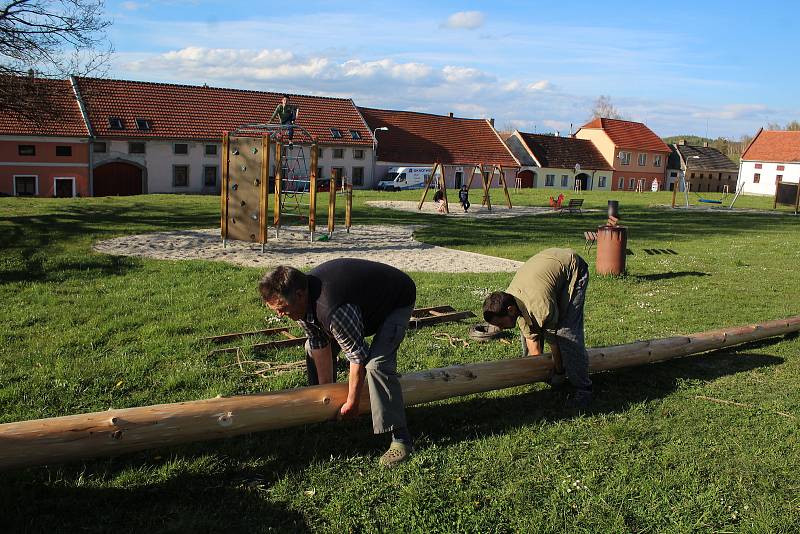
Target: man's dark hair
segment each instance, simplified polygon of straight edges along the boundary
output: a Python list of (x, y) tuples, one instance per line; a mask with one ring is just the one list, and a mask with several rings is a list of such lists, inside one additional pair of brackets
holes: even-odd
[(302, 272), (292, 267), (286, 266), (278, 266), (272, 271), (265, 274), (260, 281), (258, 287), (259, 292), (263, 300), (267, 301), (279, 297), (291, 304), (295, 296), (296, 291), (303, 289), (307, 290), (308, 286), (307, 276)]
[(483, 316), (485, 321), (490, 322), (496, 318), (508, 316), (508, 307), (516, 304), (514, 297), (508, 293), (500, 291), (496, 291), (489, 294), (485, 299), (483, 303)]

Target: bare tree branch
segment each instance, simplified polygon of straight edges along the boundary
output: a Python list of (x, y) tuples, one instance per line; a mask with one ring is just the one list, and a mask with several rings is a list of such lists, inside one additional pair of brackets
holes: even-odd
[(48, 84), (36, 83), (30, 79), (34, 77), (63, 78), (70, 76), (104, 75), (113, 49), (105, 33), (112, 22), (104, 16), (104, 0), (0, 0), (0, 112), (13, 113), (30, 119), (55, 112), (48, 107)]
[(591, 111), (591, 119), (598, 118), (623, 119), (624, 117), (613, 104), (610, 96), (604, 95), (600, 95), (596, 100)]

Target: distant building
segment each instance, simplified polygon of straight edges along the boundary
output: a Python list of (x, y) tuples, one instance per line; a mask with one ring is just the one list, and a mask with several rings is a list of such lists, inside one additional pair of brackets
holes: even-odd
[(726, 156), (706, 143), (702, 146), (696, 146), (688, 145), (683, 141), (669, 146), (672, 150), (668, 162), (668, 177), (667, 188), (671, 191), (677, 186), (681, 192), (681, 180), (684, 176), (690, 185), (689, 190), (693, 192), (735, 192), (738, 175), (738, 166)]
[(516, 131), (505, 139), (506, 144), (522, 165), (516, 181), (517, 187), (593, 190), (611, 190), (613, 170), (590, 140), (530, 133)]
[(798, 183), (800, 179), (800, 131), (772, 131), (761, 129), (742, 154), (741, 159), (738, 179), (744, 193), (767, 195), (774, 195), (776, 190), (775, 184), (781, 181)]
[(635, 190), (639, 188), (650, 190), (654, 181), (658, 184), (658, 189), (665, 189), (667, 158), (672, 150), (651, 130), (642, 123), (617, 119), (597, 118), (582, 126), (575, 134), (575, 138), (591, 140), (613, 170), (612, 190)]
[[(96, 196), (150, 193), (218, 193), (221, 181), (221, 143), (223, 133), (247, 124), (268, 122), (281, 97), (280, 93), (79, 77), (76, 82), (94, 134), (91, 162), (93, 171), (93, 191)], [(344, 177), (357, 188), (371, 186), (372, 136), (351, 99), (290, 95), (290, 101), (299, 108), (297, 123), (319, 140), (318, 178)], [(311, 165), (310, 146), (305, 146), (304, 156), (306, 167)], [(297, 145), (303, 145), (302, 136), (296, 131)]]
[(26, 117), (10, 113), (0, 114), (0, 194), (17, 196), (60, 197), (88, 196), (90, 192), (89, 141), (90, 134), (69, 80), (31, 78), (22, 82), (33, 84), (32, 90), (40, 92), (44, 108), (37, 117)]
[[(382, 128), (389, 128), (385, 131), (378, 131), (376, 137), (377, 149), (375, 179), (380, 181), (392, 167), (409, 166), (431, 166), (436, 163), (443, 164), (447, 188), (457, 188), (469, 181), (472, 171), (476, 165), (482, 165), (487, 172), (495, 165), (502, 166), (507, 185), (512, 188), (519, 163), (502, 141), (494, 128), (491, 120), (462, 118), (415, 112), (386, 110), (360, 107), (360, 111), (372, 131)], [(480, 184), (477, 172), (472, 187)], [(493, 185), (497, 186), (497, 178), (493, 178)]]

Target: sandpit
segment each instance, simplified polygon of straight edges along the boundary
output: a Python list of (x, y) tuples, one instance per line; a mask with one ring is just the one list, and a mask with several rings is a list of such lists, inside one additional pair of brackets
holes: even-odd
[[(430, 201), (424, 202), (422, 208), (418, 210), (418, 202), (414, 201), (365, 201), (366, 205), (373, 207), (397, 210), (415, 213), (434, 214), (442, 216), (470, 218), (496, 218), (500, 219), (526, 216), (555, 215), (559, 213), (550, 207), (530, 206), (516, 206), (510, 209), (505, 204), (502, 198), (493, 199), (491, 212), (485, 207), (481, 206), (480, 199), (472, 204), (468, 212), (464, 212), (456, 196), (456, 200), (449, 203), (450, 214), (438, 214), (436, 204)], [(585, 209), (581, 211), (587, 212), (600, 211), (595, 209)]]
[(309, 241), (307, 227), (283, 227), (277, 239), (271, 229), (265, 252), (261, 253), (261, 245), (247, 242), (231, 241), (223, 249), (219, 228), (162, 232), (126, 236), (98, 242), (93, 247), (95, 251), (108, 254), (167, 260), (205, 260), (224, 261), (243, 266), (266, 268), (282, 264), (300, 268), (311, 267), (332, 259), (344, 257), (359, 258), (382, 262), (410, 272), (447, 272), (451, 273), (514, 272), (523, 264), (518, 261), (424, 244), (414, 239), (413, 233), (417, 226), (368, 225), (352, 227), (350, 233), (336, 231), (330, 241)]

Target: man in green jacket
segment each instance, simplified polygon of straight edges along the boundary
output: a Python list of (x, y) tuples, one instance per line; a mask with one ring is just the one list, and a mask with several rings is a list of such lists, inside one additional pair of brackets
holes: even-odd
[(502, 329), (513, 328), (516, 322), (520, 329), (522, 340), (522, 356), (536, 356), (542, 354), (542, 343), (546, 340), (551, 349), (555, 365), (551, 385), (558, 387), (564, 383), (565, 375), (575, 390), (571, 405), (579, 410), (588, 408), (592, 400), (592, 385), (588, 371), (588, 357), (584, 341), (584, 304), (589, 275), (587, 263), (571, 249), (550, 248), (542, 251), (531, 258), (519, 269), (506, 291), (493, 292), (484, 300), (483, 307), (484, 320)]

